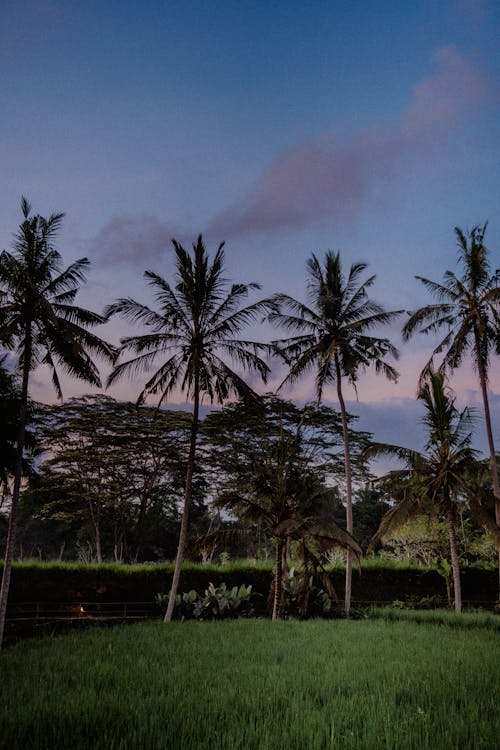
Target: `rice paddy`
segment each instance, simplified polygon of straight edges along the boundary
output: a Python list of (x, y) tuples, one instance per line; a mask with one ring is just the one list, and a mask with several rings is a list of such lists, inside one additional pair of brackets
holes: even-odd
[(94, 628), (57, 637), (21, 641), (1, 653), (0, 747), (11, 750), (19, 748), (41, 749), (150, 750), (305, 750), (356, 750), (495, 749), (498, 735), (497, 714), (498, 634), (492, 617), (491, 626), (461, 628), (408, 621), (290, 621), (242, 620), (216, 623), (204, 622), (145, 623), (111, 628)]

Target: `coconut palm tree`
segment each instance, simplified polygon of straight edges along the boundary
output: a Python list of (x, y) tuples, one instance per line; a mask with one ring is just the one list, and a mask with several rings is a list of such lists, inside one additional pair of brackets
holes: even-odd
[(446, 390), (443, 374), (429, 370), (426, 382), (420, 387), (418, 398), (425, 407), (424, 423), (427, 433), (424, 454), (404, 447), (375, 444), (366, 450), (366, 457), (391, 455), (405, 462), (405, 467), (381, 478), (381, 482), (390, 482), (392, 496), (396, 502), (383, 518), (368, 551), (375, 549), (389, 533), (401, 526), (412, 516), (426, 514), (439, 514), (444, 516), (448, 530), (454, 587), (455, 610), (460, 613), (462, 604), (459, 562), (455, 529), (455, 507), (459, 496), (466, 494), (469, 474), (475, 463), (474, 452), (471, 448), (471, 418), (468, 408), (459, 413), (455, 405), (455, 398)]
[[(346, 279), (343, 274), (339, 253), (328, 251), (322, 264), (313, 253), (307, 264), (310, 307), (285, 294), (274, 295), (273, 301), (277, 309), (270, 311), (269, 320), (298, 335), (273, 342), (277, 353), (290, 368), (280, 387), (292, 382), (314, 369), (316, 373), (316, 395), (319, 403), (326, 384), (335, 382), (342, 420), (346, 490), (346, 523), (348, 533), (353, 534), (352, 501), (352, 477), (348, 421), (343, 392), (344, 378), (356, 387), (360, 373), (372, 365), (392, 381), (397, 380), (397, 372), (386, 360), (387, 355), (397, 358), (398, 352), (388, 339), (371, 335), (371, 331), (378, 326), (392, 322), (402, 311), (387, 312), (377, 303), (369, 299), (367, 291), (374, 281), (376, 276), (371, 276), (361, 283), (360, 278), (368, 265), (364, 263), (353, 264)], [(348, 551), (346, 564), (345, 615), (349, 614), (351, 596), (352, 556)]]
[[(247, 469), (243, 478), (229, 477), (231, 489), (223, 491), (216, 501), (216, 506), (230, 510), (243, 524), (255, 525), (274, 537), (275, 543), (275, 564), (272, 620), (283, 619), (283, 577), (287, 543), (291, 540), (299, 541), (302, 553), (304, 590), (303, 615), (306, 611), (309, 579), (308, 563), (313, 563), (316, 570), (321, 569), (318, 551), (326, 551), (339, 546), (349, 550), (357, 557), (361, 554), (361, 547), (351, 535), (336, 525), (332, 519), (331, 508), (337, 498), (336, 490), (328, 487), (324, 481), (325, 466), (315, 464), (312, 449), (306, 450), (302, 437), (302, 422), (293, 431), (280, 424), (276, 435), (271, 425), (263, 425), (255, 441), (248, 446)], [(322, 570), (321, 580), (330, 594), (336, 596), (328, 575)], [(306, 417), (304, 408), (302, 416)]]
[(15, 465), (10, 517), (0, 600), (0, 645), (2, 640), (13, 556), (27, 423), (29, 419), (28, 408), (29, 380), (31, 373), (39, 363), (49, 366), (57, 396), (63, 398), (58, 368), (72, 376), (96, 386), (100, 386), (99, 374), (91, 356), (96, 355), (112, 360), (114, 356), (114, 348), (87, 330), (105, 322), (105, 317), (73, 304), (78, 289), (85, 280), (89, 261), (82, 257), (62, 271), (62, 258), (53, 245), (54, 238), (61, 225), (64, 213), (53, 214), (47, 219), (39, 215), (32, 215), (28, 200), (23, 197), (21, 204), (24, 219), (16, 235), (12, 253), (3, 250), (0, 256), (0, 342), (5, 348), (17, 351), (19, 369), (21, 373), (21, 391)]
[(403, 337), (408, 340), (415, 332), (432, 333), (446, 329), (445, 337), (439, 341), (423, 371), (422, 376), (432, 367), (437, 356), (443, 354), (439, 370), (443, 372), (452, 371), (459, 367), (466, 355), (470, 353), (479, 378), (483, 401), (494, 495), (496, 499), (496, 522), (500, 527), (500, 491), (487, 390), (489, 364), (492, 351), (500, 354), (500, 269), (491, 274), (484, 239), (487, 223), (482, 226), (475, 226), (468, 232), (455, 228), (458, 245), (458, 259), (462, 269), (461, 277), (450, 271), (446, 271), (441, 284), (420, 276), (416, 276), (438, 301), (434, 304), (420, 308), (411, 314), (403, 329)]
[(258, 353), (262, 347), (254, 342), (242, 341), (237, 337), (243, 327), (270, 310), (270, 304), (263, 300), (241, 307), (250, 290), (260, 288), (255, 284), (233, 284), (229, 289), (223, 276), (224, 264), (223, 242), (219, 247), (211, 264), (200, 234), (191, 255), (177, 241), (173, 240), (176, 259), (177, 279), (174, 287), (153, 271), (146, 271), (145, 275), (154, 290), (159, 313), (129, 298), (120, 299), (106, 309), (106, 315), (119, 314), (132, 323), (143, 323), (150, 329), (150, 333), (122, 338), (120, 352), (130, 351), (136, 356), (117, 365), (108, 379), (108, 386), (127, 373), (136, 373), (148, 369), (156, 359), (162, 357), (160, 366), (148, 380), (138, 398), (140, 404), (149, 395), (159, 395), (158, 408), (177, 387), (193, 400), (193, 410), (182, 519), (174, 573), (165, 621), (171, 621), (180, 577), (186, 542), (199, 421), (200, 398), (205, 394), (211, 402), (223, 402), (232, 393), (244, 398), (256, 399), (256, 394), (237, 372), (226, 364), (226, 357), (244, 369), (257, 372), (265, 383), (269, 369)]

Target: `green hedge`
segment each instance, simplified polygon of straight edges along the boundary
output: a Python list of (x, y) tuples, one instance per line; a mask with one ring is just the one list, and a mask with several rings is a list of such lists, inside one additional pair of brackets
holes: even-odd
[[(38, 602), (151, 602), (158, 592), (168, 592), (173, 571), (173, 564), (148, 564), (133, 566), (113, 564), (87, 565), (75, 563), (47, 563), (25, 562), (14, 564), (9, 599), (9, 603)], [(355, 570), (353, 576), (353, 605), (368, 603), (389, 603), (394, 601), (415, 602), (435, 598), (446, 601), (446, 587), (444, 579), (434, 569), (372, 565), (368, 564), (359, 572)], [(196, 590), (202, 593), (211, 581), (217, 586), (223, 581), (229, 586), (251, 584), (254, 592), (260, 595), (257, 605), (259, 610), (264, 610), (272, 579), (272, 565), (263, 563), (256, 566), (246, 563), (230, 563), (223, 566), (197, 564), (187, 562), (182, 573), (180, 591)], [(491, 606), (496, 602), (498, 581), (496, 569), (470, 567), (462, 570), (462, 594), (464, 601)], [(331, 573), (339, 598), (344, 596), (344, 570), (336, 567)]]

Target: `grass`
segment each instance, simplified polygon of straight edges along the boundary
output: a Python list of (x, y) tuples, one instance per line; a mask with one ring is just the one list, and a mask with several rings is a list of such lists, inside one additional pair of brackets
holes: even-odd
[[(71, 572), (86, 572), (103, 573), (110, 572), (122, 575), (133, 575), (137, 573), (173, 572), (176, 562), (146, 562), (135, 564), (128, 564), (116, 562), (88, 563), (77, 561), (41, 561), (37, 559), (26, 559), (14, 562), (14, 568), (25, 569), (38, 569), (42, 571), (61, 570)], [(255, 569), (269, 571), (273, 570), (273, 560), (259, 560), (254, 563), (244, 558), (229, 561), (223, 565), (217, 562), (205, 563), (189, 560), (185, 561), (185, 567), (194, 570), (219, 573), (251, 570)], [(0, 560), (0, 571), (3, 567), (3, 560)]]
[[(27, 558), (22, 561), (16, 561), (15, 566), (21, 568), (39, 568), (44, 570), (55, 569), (65, 569), (73, 571), (86, 570), (96, 570), (120, 572), (125, 574), (144, 571), (169, 570), (174, 568), (174, 562), (143, 562), (136, 564), (126, 564), (113, 561), (108, 561), (100, 563), (89, 563), (78, 561), (42, 561), (37, 558)], [(218, 561), (217, 556), (213, 562), (204, 563), (190, 560), (186, 561), (188, 568), (218, 572), (225, 571), (235, 571), (253, 569), (272, 570), (275, 558), (252, 560), (245, 558), (233, 558), (222, 564)], [(411, 570), (421, 570), (426, 567), (407, 561), (403, 561), (371, 555), (360, 559), (361, 568)], [(340, 559), (326, 565), (327, 569), (334, 570), (345, 570), (345, 562)], [(493, 565), (483, 564), (482, 567), (495, 569)], [(1, 566), (4, 561), (0, 561)]]
[(492, 612), (482, 611), (466, 612), (458, 616), (451, 609), (415, 610), (400, 609), (393, 606), (386, 607), (374, 607), (367, 611), (366, 616), (371, 620), (376, 619), (388, 622), (401, 621), (423, 624), (443, 625), (450, 628), (469, 629), (477, 629), (484, 628), (500, 632), (500, 617)]
[(89, 631), (19, 643), (1, 653), (0, 748), (4, 749), (56, 750), (60, 748), (107, 750), (300, 750), (448, 750), (492, 750), (497, 740), (495, 689), (499, 665), (498, 636), (493, 627), (452, 628), (406, 621), (322, 621), (273, 623), (261, 620), (214, 623), (176, 622), (166, 625), (156, 622)]

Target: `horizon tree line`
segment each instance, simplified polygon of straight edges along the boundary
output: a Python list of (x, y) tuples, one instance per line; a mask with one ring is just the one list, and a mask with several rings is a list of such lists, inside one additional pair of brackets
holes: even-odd
[[(16, 351), (22, 386), (8, 537), (0, 598), (0, 644), (3, 634), (22, 477), (28, 406), (30, 373), (40, 364), (49, 366), (57, 396), (63, 398), (58, 369), (100, 388), (101, 383), (94, 356), (114, 364), (107, 386), (126, 374), (146, 371), (159, 358), (161, 363), (138, 396), (139, 403), (149, 395), (158, 396), (158, 409), (177, 386), (194, 402), (186, 473), (183, 512), (173, 583), (165, 620), (171, 619), (185, 550), (198, 431), (200, 397), (206, 395), (211, 403), (223, 403), (232, 393), (251, 402), (260, 398), (228, 361), (266, 382), (271, 370), (263, 356), (275, 353), (289, 368), (282, 386), (314, 368), (316, 375), (316, 395), (320, 402), (325, 383), (335, 383), (343, 425), (348, 533), (352, 526), (352, 496), (349, 439), (342, 385), (344, 377), (356, 386), (359, 374), (371, 365), (394, 381), (398, 374), (385, 357), (397, 358), (397, 351), (388, 339), (373, 336), (372, 328), (394, 321), (403, 311), (387, 312), (367, 296), (375, 277), (359, 282), (367, 264), (355, 263), (344, 278), (339, 253), (327, 252), (323, 265), (314, 254), (307, 263), (309, 306), (282, 293), (245, 305), (250, 291), (259, 287), (256, 283), (228, 285), (224, 277), (224, 251), (221, 243), (211, 262), (200, 235), (191, 254), (173, 239), (177, 274), (173, 285), (153, 271), (144, 272), (155, 293), (158, 312), (127, 297), (108, 306), (102, 315), (73, 304), (90, 262), (84, 257), (64, 268), (53, 242), (64, 214), (52, 214), (48, 219), (31, 213), (31, 206), (24, 197), (21, 204), (23, 220), (14, 241), (13, 252), (3, 251), (0, 256), (0, 343), (5, 350)], [(497, 525), (500, 519), (500, 498), (486, 383), (492, 351), (500, 354), (499, 315), (499, 270), (491, 274), (484, 239), (486, 224), (465, 233), (456, 228), (463, 274), (461, 279), (448, 270), (441, 285), (418, 276), (439, 302), (413, 312), (402, 330), (406, 339), (418, 331), (429, 333), (446, 328), (448, 332), (434, 351), (421, 377), (425, 382), (437, 356), (446, 350), (439, 368), (442, 373), (455, 370), (470, 351), (480, 380), (484, 406)], [(90, 331), (117, 313), (133, 324), (144, 324), (149, 333), (123, 338), (118, 349)], [(240, 339), (243, 328), (263, 317), (296, 335), (267, 344)], [(348, 553), (345, 611), (349, 614), (351, 557)], [(129, 350), (135, 357), (120, 363), (120, 356)]]

